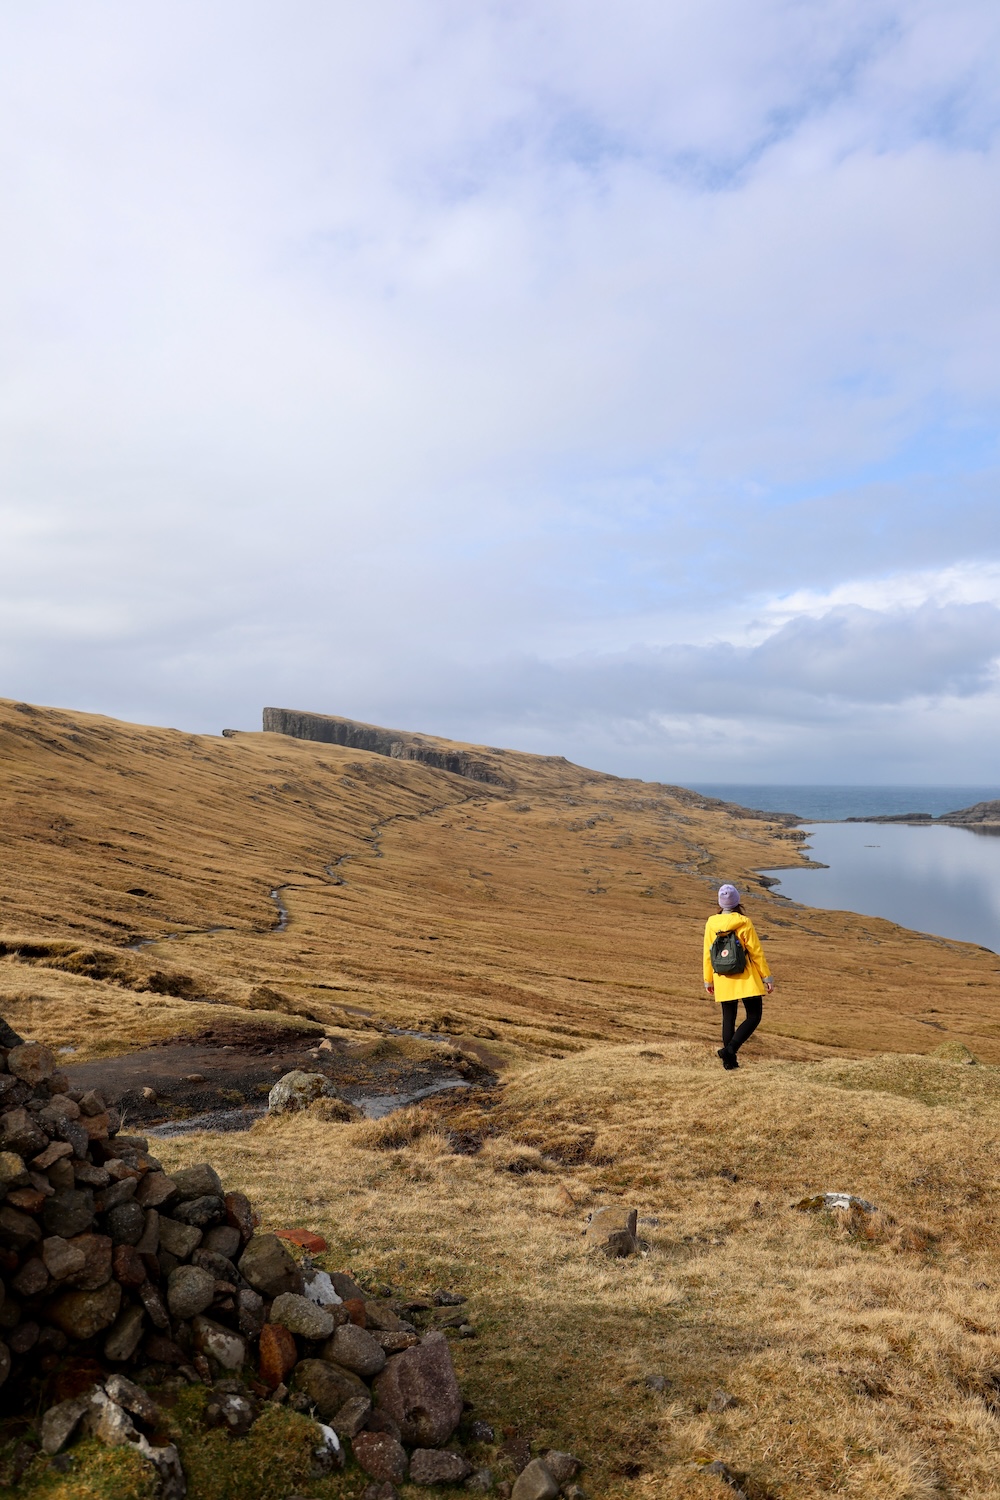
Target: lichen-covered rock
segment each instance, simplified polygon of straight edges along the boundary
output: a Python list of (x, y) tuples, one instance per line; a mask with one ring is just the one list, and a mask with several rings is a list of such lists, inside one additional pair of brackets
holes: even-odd
[(183, 1201), (207, 1196), (223, 1198), (223, 1186), (215, 1169), (209, 1163), (200, 1163), (170, 1174), (178, 1198)]
[(328, 1338), (334, 1328), (334, 1316), (326, 1309), (321, 1307), (303, 1295), (289, 1292), (276, 1295), (271, 1309), (270, 1321), (283, 1326), (293, 1333), (312, 1341)]
[(461, 1483), (473, 1472), (472, 1466), (463, 1455), (446, 1450), (418, 1448), (410, 1456), (409, 1478), (411, 1483), (424, 1486)]
[(315, 1100), (323, 1095), (328, 1085), (325, 1075), (318, 1073), (307, 1073), (300, 1070), (293, 1070), (285, 1075), (274, 1084), (269, 1093), (268, 1100), (268, 1112), (275, 1115), (305, 1110)]
[(64, 1400), (51, 1407), (44, 1413), (40, 1426), (41, 1448), (49, 1456), (59, 1453), (73, 1434), (89, 1406), (89, 1394)]
[(131, 1358), (138, 1346), (144, 1329), (145, 1315), (143, 1308), (135, 1304), (129, 1304), (120, 1312), (103, 1345), (105, 1357), (112, 1362), (124, 1362)]
[(320, 1359), (309, 1359), (298, 1362), (293, 1373), (291, 1383), (293, 1389), (306, 1395), (320, 1417), (327, 1421), (351, 1398), (357, 1396), (369, 1397), (369, 1392), (364, 1383), (353, 1373)]
[(34, 1086), (48, 1079), (56, 1070), (56, 1060), (50, 1049), (43, 1044), (28, 1042), (14, 1048), (9, 1052), (7, 1059), (7, 1067), (10, 1073), (29, 1085)]
[(559, 1450), (550, 1449), (542, 1455), (543, 1462), (557, 1484), (561, 1487), (571, 1481), (576, 1475), (580, 1467), (580, 1460), (573, 1455)]
[(511, 1495), (511, 1500), (558, 1500), (559, 1486), (542, 1460), (537, 1458), (530, 1461), (517, 1477)]
[(95, 1208), (94, 1193), (88, 1188), (66, 1190), (56, 1193), (46, 1200), (42, 1213), (42, 1218), (47, 1234), (68, 1238), (86, 1232), (94, 1224)]
[(193, 1320), (192, 1327), (196, 1349), (215, 1360), (223, 1369), (234, 1371), (241, 1369), (246, 1359), (246, 1345), (244, 1339), (238, 1334), (207, 1317), (197, 1315)]
[(23, 1158), (20, 1154), (12, 1150), (2, 1150), (0, 1154), (0, 1188), (6, 1189), (15, 1188), (28, 1185), (31, 1180)]
[(370, 1398), (357, 1396), (350, 1399), (336, 1412), (331, 1420), (331, 1425), (340, 1438), (352, 1438), (364, 1428), (372, 1412), (372, 1404)]
[(447, 1342), (443, 1334), (434, 1332), (428, 1334), (422, 1343), (391, 1357), (373, 1384), (377, 1405), (388, 1413), (398, 1426), (404, 1442), (426, 1447), (436, 1447), (447, 1441), (458, 1425), (462, 1412), (462, 1398), (455, 1375)]
[(323, 1358), (340, 1365), (365, 1378), (375, 1376), (386, 1366), (386, 1352), (366, 1330), (349, 1323), (338, 1327), (324, 1345)]
[(107, 1225), (113, 1244), (120, 1245), (135, 1246), (141, 1238), (145, 1224), (145, 1215), (143, 1209), (137, 1202), (130, 1200), (116, 1205), (107, 1215)]
[(408, 1462), (406, 1453), (401, 1444), (388, 1434), (362, 1430), (353, 1440), (352, 1445), (355, 1459), (361, 1468), (377, 1481), (399, 1484), (406, 1478)]
[(225, 1207), (223, 1198), (218, 1195), (205, 1195), (179, 1202), (172, 1206), (171, 1215), (176, 1221), (195, 1226), (203, 1229), (221, 1222), (225, 1216)]
[(167, 1216), (160, 1215), (158, 1225), (160, 1246), (180, 1260), (186, 1260), (201, 1243), (203, 1236), (202, 1230), (195, 1226), (181, 1223)]
[(167, 1303), (173, 1317), (182, 1320), (191, 1318), (206, 1310), (215, 1298), (215, 1278), (202, 1268), (190, 1265), (183, 1265), (175, 1268), (168, 1277), (167, 1292)]
[(49, 1321), (71, 1338), (88, 1340), (115, 1321), (121, 1305), (121, 1286), (110, 1279), (105, 1285), (94, 1290), (74, 1290), (61, 1293), (47, 1309), (46, 1315)]
[(255, 1236), (248, 1244), (238, 1263), (238, 1269), (247, 1282), (259, 1292), (268, 1297), (276, 1297), (285, 1292), (291, 1292), (301, 1295), (303, 1291), (303, 1280), (301, 1270), (282, 1242), (273, 1234)]

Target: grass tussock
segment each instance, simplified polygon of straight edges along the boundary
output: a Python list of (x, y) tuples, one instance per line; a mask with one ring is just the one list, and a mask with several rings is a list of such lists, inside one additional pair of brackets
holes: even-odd
[(354, 1137), (360, 1147), (375, 1151), (395, 1151), (413, 1144), (426, 1132), (436, 1127), (437, 1119), (433, 1112), (425, 1106), (418, 1105), (396, 1111), (383, 1118), (367, 1121), (359, 1126)]

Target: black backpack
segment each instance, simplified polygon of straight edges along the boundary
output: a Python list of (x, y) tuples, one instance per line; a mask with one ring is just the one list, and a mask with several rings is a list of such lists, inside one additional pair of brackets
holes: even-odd
[(746, 951), (735, 930), (718, 932), (712, 943), (710, 950), (710, 960), (714, 973), (723, 976), (735, 976), (743, 973), (746, 967), (747, 959)]

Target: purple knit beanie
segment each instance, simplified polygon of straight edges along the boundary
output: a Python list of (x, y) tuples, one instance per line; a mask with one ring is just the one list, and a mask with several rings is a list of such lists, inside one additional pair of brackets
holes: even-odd
[(718, 890), (718, 904), (725, 911), (733, 911), (740, 903), (740, 894), (738, 890), (733, 884), (725, 883)]

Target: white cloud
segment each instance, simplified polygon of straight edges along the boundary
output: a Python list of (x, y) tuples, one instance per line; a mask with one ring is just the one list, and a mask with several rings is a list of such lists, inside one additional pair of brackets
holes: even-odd
[[(0, 168), (10, 229), (0, 246), (0, 520), (7, 566), (2, 691), (199, 725), (252, 720), (265, 698), (465, 731), (491, 715), (517, 735), (576, 733), (585, 709), (617, 745), (629, 726), (702, 711), (699, 676), (745, 658), (791, 746), (827, 700), (895, 704), (916, 694), (991, 695), (992, 614), (961, 610), (998, 604), (995, 449), (1000, 320), (995, 6), (968, 0), (771, 0), (761, 5), (537, 0), (469, 8), (444, 0), (274, 7), (215, 0), (154, 11), (103, 0), (85, 10), (54, 0), (0, 18)], [(844, 708), (825, 710), (825, 732), (862, 757), (893, 738), (880, 720), (862, 748)], [(735, 758), (746, 746), (719, 721)]]

